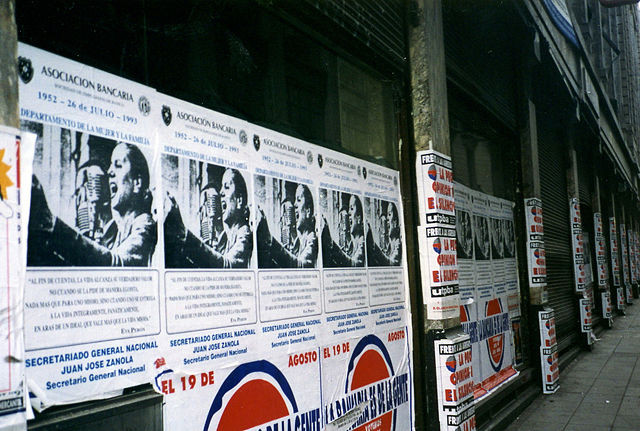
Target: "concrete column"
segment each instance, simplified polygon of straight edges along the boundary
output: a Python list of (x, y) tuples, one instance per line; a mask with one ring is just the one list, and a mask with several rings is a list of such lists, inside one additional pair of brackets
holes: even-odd
[[(451, 155), (448, 114), (446, 76), (442, 19), (442, 7), (441, 0), (418, 0), (412, 3), (412, 9), (410, 13), (409, 40), (411, 87), (412, 115), (414, 154), (418, 151), (432, 149), (446, 155)], [(461, 326), (459, 317), (440, 320), (427, 320), (426, 308), (423, 308), (425, 331), (436, 330), (444, 330)], [(417, 194), (414, 199), (417, 204)]]
[(4, 0), (0, 2), (0, 124), (13, 127), (19, 127), (18, 94), (17, 57), (17, 29), (15, 19), (15, 0)]

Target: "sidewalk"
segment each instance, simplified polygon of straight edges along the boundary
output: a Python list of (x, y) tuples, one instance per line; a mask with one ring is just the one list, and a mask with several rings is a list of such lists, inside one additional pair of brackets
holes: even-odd
[(616, 430), (625, 431), (640, 430), (640, 304), (636, 299), (636, 304), (627, 307), (627, 316), (616, 316), (612, 330), (605, 330), (600, 334), (601, 338), (593, 347), (593, 351), (583, 353), (560, 373), (560, 389), (554, 395), (540, 395), (506, 430), (511, 431), (533, 431), (537, 430), (552, 431), (595, 431)]

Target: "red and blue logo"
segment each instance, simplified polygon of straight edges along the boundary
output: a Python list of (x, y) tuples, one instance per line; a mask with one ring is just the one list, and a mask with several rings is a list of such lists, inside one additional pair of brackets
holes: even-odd
[(437, 179), (437, 169), (436, 165), (431, 165), (428, 169), (427, 173), (428, 173), (429, 178), (434, 181)]
[[(348, 364), (347, 375), (345, 390), (347, 394), (369, 385), (392, 377), (394, 373), (391, 358), (382, 340), (374, 335), (369, 335), (362, 338), (358, 343), (354, 349)], [(396, 411), (392, 410), (381, 415), (353, 429), (352, 431), (365, 431), (370, 424), (380, 421), (375, 429), (382, 431), (396, 431)]]
[[(504, 358), (505, 348), (505, 337), (502, 326), (502, 317), (495, 322), (497, 326), (494, 330), (496, 334), (487, 338), (486, 341), (489, 354), (490, 363), (495, 372), (501, 371)], [(504, 309), (499, 298), (494, 298), (486, 303), (485, 310), (485, 316), (488, 318), (494, 316), (500, 316), (504, 313)]]
[(452, 373), (456, 372), (457, 364), (456, 360), (454, 356), (449, 356), (446, 360), (445, 364), (448, 371)]
[(433, 242), (433, 247), (434, 251), (438, 254), (441, 254), (442, 248), (442, 244), (440, 238), (436, 238)]
[(298, 407), (292, 389), (282, 372), (273, 364), (265, 360), (261, 360), (240, 365), (224, 380), (211, 405), (204, 427), (204, 431), (233, 431), (249, 429), (267, 423), (289, 416), (298, 412)]

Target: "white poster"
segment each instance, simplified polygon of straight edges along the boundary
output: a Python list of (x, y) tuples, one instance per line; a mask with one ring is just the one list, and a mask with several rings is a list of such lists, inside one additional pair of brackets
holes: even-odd
[(21, 195), (20, 161), (22, 149), (19, 130), (2, 127), (0, 131), (0, 244), (0, 272), (3, 276), (0, 285), (0, 314), (3, 324), (0, 351), (3, 360), (0, 369), (0, 429), (26, 430), (26, 401), (23, 334), (22, 304), (23, 304), (22, 294), (25, 270), (22, 250), (24, 246), (21, 234)]
[[(296, 401), (307, 412), (321, 411), (320, 423), (348, 422), (347, 410), (332, 413), (320, 405), (320, 401), (331, 367), (347, 370), (358, 339), (383, 338), (400, 349), (392, 363), (406, 367), (402, 374), (408, 375), (408, 300), (406, 292), (405, 254), (398, 172), (366, 162), (166, 96), (161, 97), (163, 123), (158, 134), (163, 145), (162, 166), (165, 199), (163, 224), (165, 269), (163, 280), (166, 299), (168, 340), (164, 344), (166, 367), (177, 373), (192, 373), (267, 360), (280, 369), (292, 386)], [(174, 396), (166, 411), (166, 423), (177, 423), (186, 408), (203, 421), (220, 389), (210, 389), (202, 401), (194, 391), (183, 391)], [(278, 365), (283, 358), (293, 359), (318, 352), (317, 374), (310, 368), (302, 366), (298, 375), (289, 365)], [(261, 429), (298, 423), (294, 410), (288, 409), (277, 422), (250, 419)], [(384, 412), (396, 417), (411, 405), (411, 389), (405, 384), (405, 398), (397, 399), (398, 407)], [(362, 393), (370, 395), (368, 387), (361, 392), (359, 385), (355, 394), (343, 391), (338, 399), (351, 403)], [(353, 419), (363, 423), (365, 416), (381, 411), (364, 410)], [(455, 243), (442, 245), (455, 253)], [(330, 358), (330, 368), (319, 365)], [(398, 385), (391, 373), (387, 381)], [(241, 424), (240, 418), (228, 423)], [(303, 386), (309, 378), (314, 384)]]
[(613, 311), (611, 300), (611, 296), (609, 291), (601, 292), (602, 315), (603, 319), (607, 319), (610, 325), (613, 321), (613, 315), (612, 311)]
[(406, 328), (396, 329), (328, 345), (321, 348), (323, 409), (328, 430), (389, 430), (412, 429), (410, 396), (412, 383), (409, 372), (409, 354)]
[(572, 254), (574, 273), (575, 291), (579, 293), (584, 292), (588, 281), (588, 271), (585, 264), (585, 249), (581, 218), (580, 205), (577, 198), (571, 198), (569, 203), (570, 207), (570, 223), (572, 243)]
[(482, 389), (488, 392), (518, 374), (513, 367), (513, 357), (511, 345), (511, 323), (507, 307), (507, 297), (503, 294), (489, 300), (478, 300), (478, 336), (481, 368), (480, 372)]
[(537, 198), (527, 198), (525, 201), (525, 218), (527, 233), (527, 244), (526, 244), (530, 287), (540, 287), (544, 288), (542, 302), (547, 302), (546, 281), (546, 263), (544, 243), (544, 234), (542, 208), (542, 201)]
[(20, 106), (21, 128), (37, 135), (33, 165), (33, 176), (28, 224), (27, 267), (24, 304), (26, 363), (29, 388), (40, 399), (38, 407), (98, 397), (102, 394), (150, 381), (153, 375), (150, 365), (158, 354), (157, 336), (161, 330), (160, 318), (159, 265), (157, 218), (157, 183), (154, 112), (160, 111), (153, 103), (154, 90), (20, 43)]
[(624, 284), (624, 291), (625, 299), (627, 304), (632, 304), (631, 284), (631, 280), (629, 258), (629, 252), (627, 236), (627, 232), (625, 224), (620, 224), (619, 231), (620, 229), (620, 254), (622, 262), (622, 271), (623, 275), (622, 277)]
[(613, 286), (616, 287), (620, 286), (620, 272), (619, 251), (617, 237), (617, 228), (615, 218), (611, 217), (609, 220), (609, 228), (610, 248), (611, 266), (611, 270), (613, 281)]
[(474, 371), (472, 363), (472, 352), (471, 345), (468, 335), (464, 334), (451, 339), (435, 340), (437, 389), (438, 399), (438, 412), (441, 431), (446, 431), (462, 430), (471, 431), (476, 430), (474, 394)]
[(422, 267), (423, 290), (428, 308), (428, 318), (449, 318), (457, 316), (459, 312), (458, 267), (456, 249), (456, 230), (444, 225), (432, 225), (419, 227), (418, 230)]
[[(342, 416), (328, 413), (323, 384), (335, 378), (323, 374), (322, 360), (331, 358), (331, 367), (356, 381), (369, 378), (363, 366), (378, 347), (357, 348), (361, 340), (380, 339), (391, 359), (372, 375), (393, 363), (389, 376), (335, 393), (342, 409), (364, 395), (393, 407), (362, 409), (374, 419), (389, 412), (402, 429), (412, 428), (411, 342), (402, 201), (398, 172), (157, 93), (153, 90), (21, 44), (23, 72), (21, 111), (24, 128), (38, 135), (33, 170), (25, 311), (28, 380), (40, 407), (116, 395), (126, 387), (151, 382), (165, 397), (164, 425), (171, 430), (187, 416), (204, 429), (299, 427), (316, 430)], [(450, 235), (444, 236), (442, 265), (455, 264), (455, 220)], [(443, 270), (441, 279), (451, 281), (458, 274)]]
[(279, 355), (271, 358), (238, 363), (230, 362), (225, 365), (211, 365), (203, 367), (197, 372), (187, 373), (166, 370), (157, 377), (154, 383), (157, 389), (165, 395), (164, 430), (183, 429), (187, 423), (191, 429), (216, 430), (248, 429), (263, 431), (277, 429), (301, 429), (302, 425), (311, 430), (320, 430), (323, 423), (320, 394), (320, 357), (319, 348)]
[(580, 299), (579, 302), (580, 311), (581, 329), (583, 333), (591, 333), (592, 325), (592, 310), (591, 303), (589, 299)]
[(546, 309), (538, 312), (541, 342), (540, 351), (542, 386), (544, 394), (551, 394), (556, 392), (559, 387), (559, 369), (554, 312), (550, 309)]
[(456, 247), (456, 214), (454, 200), (454, 187), (450, 157), (434, 151), (419, 151), (416, 160), (416, 170), (418, 178), (418, 186), (420, 221), (418, 228), (418, 240), (423, 293), (423, 299), (426, 306), (428, 319), (444, 319), (458, 316), (459, 294), (458, 265)]
[(624, 314), (625, 313), (626, 305), (625, 299), (624, 290), (622, 287), (618, 287), (617, 289), (616, 287), (616, 299), (617, 309)]
[(597, 284), (600, 289), (606, 289), (609, 280), (607, 264), (606, 241), (604, 234), (604, 228), (601, 213), (597, 212), (593, 214), (594, 222), (594, 251), (597, 279)]
[(489, 197), (489, 218), (491, 245), (491, 262), (494, 291), (496, 295), (501, 295), (506, 293), (505, 241), (504, 240), (502, 199), (494, 197)]
[(513, 211), (514, 203), (506, 200), (502, 200), (502, 216), (501, 220), (502, 226), (504, 246), (504, 256), (505, 276), (506, 290), (509, 300), (509, 312), (511, 317), (516, 317), (520, 315), (520, 295), (516, 247)]
[(451, 157), (433, 150), (419, 151), (416, 156), (416, 170), (418, 185), (418, 202), (420, 217), (420, 225), (434, 223), (455, 226), (455, 218), (454, 187)]
[(476, 301), (487, 300), (494, 298), (495, 294), (493, 287), (493, 270), (491, 260), (491, 239), (489, 227), (490, 217), (489, 196), (481, 192), (473, 191), (472, 194), (473, 226), (475, 258), (475, 273)]
[(457, 254), (458, 267), (460, 298), (461, 303), (468, 303), (476, 298), (475, 280), (474, 239), (472, 205), (471, 197), (474, 192), (460, 183), (454, 183), (456, 216)]

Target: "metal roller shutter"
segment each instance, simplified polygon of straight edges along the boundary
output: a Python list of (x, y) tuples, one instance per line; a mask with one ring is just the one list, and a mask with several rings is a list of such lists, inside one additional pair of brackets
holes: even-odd
[(550, 136), (545, 136), (544, 130), (539, 130), (539, 164), (543, 209), (549, 302), (555, 313), (558, 344), (560, 352), (573, 343), (578, 341), (578, 309), (574, 291), (573, 273), (570, 241), (569, 212), (565, 166), (566, 153), (558, 141)]

